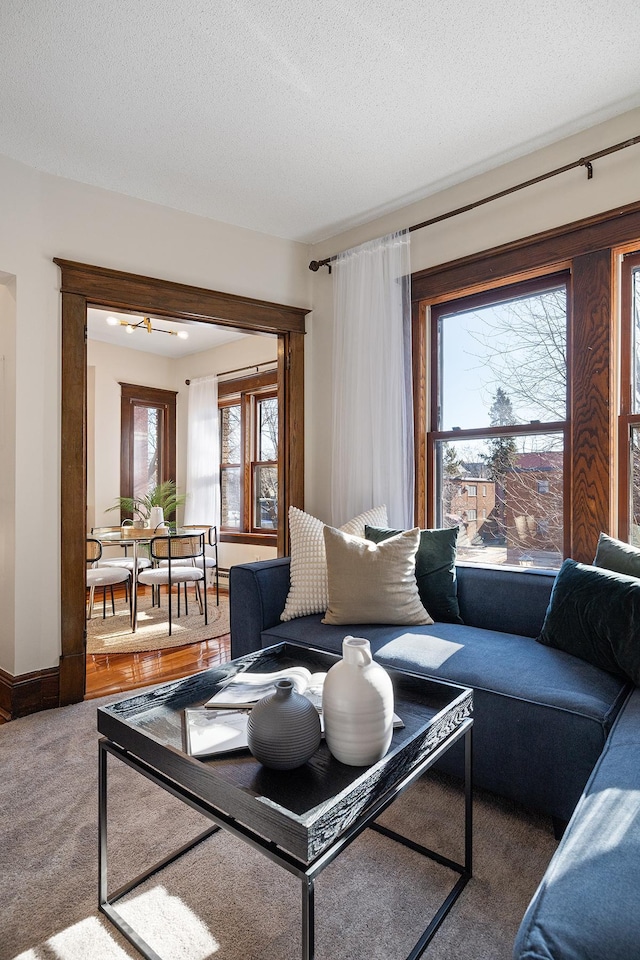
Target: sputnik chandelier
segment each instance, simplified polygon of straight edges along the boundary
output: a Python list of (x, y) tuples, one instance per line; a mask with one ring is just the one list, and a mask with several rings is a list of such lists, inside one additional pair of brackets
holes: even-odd
[(109, 315), (106, 319), (107, 324), (111, 326), (124, 326), (128, 334), (133, 334), (134, 330), (146, 330), (147, 333), (164, 333), (172, 336), (176, 336), (183, 340), (188, 338), (189, 334), (186, 330), (179, 330), (179, 331), (157, 327), (153, 327), (149, 317), (145, 317), (136, 323)]

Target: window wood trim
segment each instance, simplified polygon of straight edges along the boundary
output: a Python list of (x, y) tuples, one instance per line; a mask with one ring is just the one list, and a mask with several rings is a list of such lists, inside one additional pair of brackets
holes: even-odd
[[(257, 430), (252, 431), (246, 426), (255, 425), (255, 409), (258, 401), (273, 397), (278, 399), (278, 411), (280, 406), (276, 369), (224, 382), (219, 384), (218, 397), (219, 410), (227, 406), (239, 405), (241, 409), (241, 444), (243, 452), (242, 463), (227, 465), (234, 467), (240, 467), (243, 490), (241, 519), (246, 529), (239, 530), (231, 527), (220, 527), (221, 542), (256, 543), (257, 537), (266, 545), (275, 545), (278, 537), (278, 531), (268, 532), (253, 526), (252, 478), (253, 466), (260, 461), (257, 460)], [(227, 466), (221, 463), (221, 471)], [(271, 461), (275, 466), (279, 461)]]
[(579, 256), (633, 242), (640, 236), (640, 200), (622, 207), (514, 241), (416, 272), (412, 274), (412, 300), (436, 303), (438, 299), (451, 297), (461, 290), (470, 293), (487, 287), (500, 285), (502, 278), (511, 278), (511, 282), (520, 278), (525, 272), (551, 269), (555, 265), (561, 266)]
[(148, 406), (162, 409), (164, 413), (163, 419), (162, 456), (160, 473), (162, 482), (176, 479), (176, 404), (177, 392), (121, 382), (121, 424), (120, 497), (133, 497), (133, 449), (134, 435), (133, 414), (136, 406)]
[(617, 436), (614, 364), (616, 331), (614, 311), (615, 255), (620, 247), (640, 239), (640, 201), (624, 207), (412, 274), (412, 298), (414, 305), (414, 398), (416, 414), (416, 522), (426, 525), (428, 498), (434, 485), (427, 448), (428, 426), (425, 391), (430, 375), (428, 364), (429, 317), (432, 306), (443, 299), (461, 297), (475, 291), (495, 288), (522, 278), (526, 273), (555, 273), (560, 266), (568, 266), (572, 274), (569, 288), (568, 377), (571, 392), (569, 410), (570, 426), (565, 459), (565, 481), (570, 492), (565, 505), (566, 528), (570, 536), (564, 551), (578, 561), (592, 562), (600, 530), (613, 534), (617, 527), (616, 469)]
[(633, 378), (632, 368), (633, 360), (633, 306), (631, 294), (631, 272), (640, 266), (640, 252), (634, 250), (623, 254), (621, 266), (620, 309), (620, 410), (618, 436), (619, 475), (618, 480), (618, 525), (617, 536), (627, 542), (631, 525), (630, 509), (631, 451), (631, 429), (640, 425), (640, 413), (634, 413)]

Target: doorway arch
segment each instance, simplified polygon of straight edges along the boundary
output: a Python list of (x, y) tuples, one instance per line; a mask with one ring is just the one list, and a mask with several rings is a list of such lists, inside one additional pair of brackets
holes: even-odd
[(288, 509), (290, 505), (304, 507), (304, 337), (307, 309), (253, 299), (62, 259), (54, 258), (61, 271), (62, 319), (61, 420), (61, 612), (60, 706), (82, 700), (85, 689), (86, 633), (85, 618), (86, 454), (87, 415), (86, 406), (86, 343), (87, 305), (217, 324), (254, 333), (270, 333), (278, 336), (278, 383), (282, 453), (278, 465), (279, 507), (278, 554), (285, 555), (288, 541)]

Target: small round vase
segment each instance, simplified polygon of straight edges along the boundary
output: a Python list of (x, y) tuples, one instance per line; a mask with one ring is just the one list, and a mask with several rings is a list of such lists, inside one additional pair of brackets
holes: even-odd
[(277, 770), (291, 770), (304, 764), (318, 749), (321, 739), (321, 725), (317, 710), (307, 698), (297, 693), (291, 680), (283, 679), (276, 682), (276, 692), (263, 698), (251, 710), (247, 727), (247, 739), (249, 748), (254, 757), (265, 766)]
[(386, 754), (391, 742), (393, 731), (394, 697), (391, 679), (384, 669), (372, 659), (369, 640), (348, 636), (343, 639), (343, 659), (331, 667), (324, 682), (323, 695), (323, 714), (326, 743), (332, 755), (342, 763), (353, 766), (364, 766), (377, 762)]

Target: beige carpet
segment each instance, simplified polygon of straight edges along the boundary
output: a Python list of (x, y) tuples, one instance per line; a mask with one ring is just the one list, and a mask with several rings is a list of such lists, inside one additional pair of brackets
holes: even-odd
[(215, 604), (215, 591), (208, 596), (208, 626), (204, 621), (204, 616), (200, 615), (197, 603), (189, 596), (189, 616), (184, 616), (184, 603), (181, 607), (182, 616), (177, 618), (177, 600), (173, 601), (172, 634), (168, 635), (168, 606), (166, 596), (163, 591), (162, 608), (152, 607), (150, 596), (139, 596), (138, 606), (137, 629), (135, 635), (131, 630), (128, 604), (123, 599), (115, 602), (116, 615), (112, 616), (109, 601), (107, 605), (107, 617), (102, 619), (102, 601), (95, 603), (92, 619), (87, 621), (87, 654), (130, 653), (148, 651), (183, 645), (215, 638), (230, 632), (228, 598), (220, 596), (220, 606)]
[[(0, 725), (0, 865), (0, 960), (124, 960), (140, 957), (97, 910), (97, 763), (96, 706), (115, 697), (54, 710)], [(130, 922), (143, 931), (162, 960), (300, 960), (300, 885), (292, 876), (226, 833), (219, 833), (147, 882), (120, 905)], [(316, 884), (317, 960), (403, 960), (436, 903), (451, 883), (451, 872), (368, 830), (321, 875)], [(486, 794), (478, 794), (475, 805), (475, 874), (425, 954), (427, 960), (510, 960), (518, 924), (556, 846), (549, 821)], [(208, 825), (206, 820), (111, 757), (109, 761), (109, 882), (111, 891)], [(385, 821), (448, 855), (461, 858), (462, 795), (458, 783), (440, 776), (426, 775), (386, 812)]]

